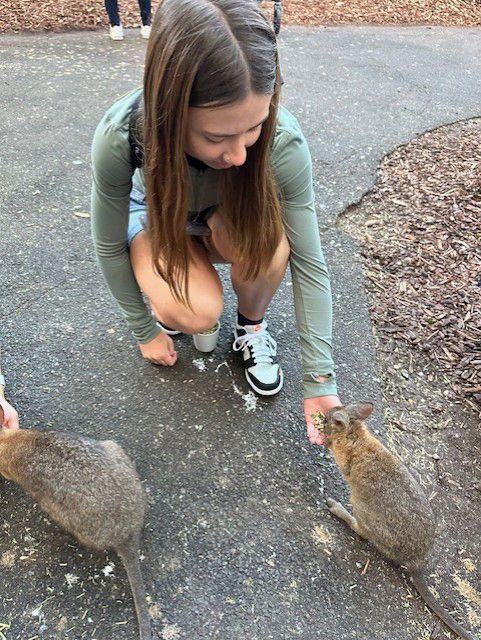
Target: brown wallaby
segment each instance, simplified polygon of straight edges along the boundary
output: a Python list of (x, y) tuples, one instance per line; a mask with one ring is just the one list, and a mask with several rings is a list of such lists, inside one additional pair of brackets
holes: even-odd
[[(38, 502), (41, 508), (56, 522), (74, 536), (84, 545), (99, 550), (114, 549), (121, 559), (127, 572), (132, 591), (138, 619), (141, 640), (151, 640), (151, 622), (146, 601), (145, 590), (139, 563), (138, 550), (145, 509), (145, 495), (139, 478), (131, 460), (117, 443), (109, 440), (99, 441), (68, 433), (0, 428), (0, 474), (19, 485)], [(0, 426), (3, 420), (2, 410), (0, 406)]]
[(336, 461), (351, 489), (352, 516), (340, 503), (327, 497), (326, 501), (330, 511), (345, 522), (359, 535), (373, 543), (388, 559), (406, 568), (418, 592), (429, 607), (452, 631), (465, 640), (474, 640), (473, 636), (457, 623), (452, 617), (436, 600), (427, 586), (423, 572), (428, 554), (436, 537), (436, 522), (431, 506), (423, 490), (402, 462), (390, 452), (373, 436), (362, 422), (372, 413), (373, 405), (369, 403), (357, 403), (331, 409), (326, 415), (322, 426), (315, 420), (324, 436), (324, 443), (332, 452)]

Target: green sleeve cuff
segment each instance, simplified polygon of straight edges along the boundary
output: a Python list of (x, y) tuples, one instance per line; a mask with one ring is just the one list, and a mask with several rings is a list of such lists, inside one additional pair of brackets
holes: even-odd
[(304, 375), (303, 381), (304, 397), (306, 400), (307, 398), (320, 397), (330, 395), (338, 395), (335, 373), (321, 375), (329, 375), (329, 379), (324, 382), (318, 382), (309, 374)]
[(132, 331), (134, 337), (140, 344), (144, 344), (149, 342), (159, 335), (162, 331), (158, 324), (153, 320), (147, 329), (140, 332), (138, 331)]

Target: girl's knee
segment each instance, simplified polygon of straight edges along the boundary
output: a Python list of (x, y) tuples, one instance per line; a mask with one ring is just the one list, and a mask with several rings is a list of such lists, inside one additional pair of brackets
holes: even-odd
[(158, 314), (160, 321), (173, 329), (181, 331), (187, 334), (194, 334), (209, 330), (216, 324), (223, 310), (223, 302), (222, 298), (213, 297), (200, 301), (191, 300), (193, 309), (183, 305), (177, 305), (175, 309), (158, 309)]

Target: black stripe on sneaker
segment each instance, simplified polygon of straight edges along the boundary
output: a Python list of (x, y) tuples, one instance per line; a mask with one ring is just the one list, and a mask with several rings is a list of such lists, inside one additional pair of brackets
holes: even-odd
[(272, 383), (268, 384), (267, 383), (263, 383), (256, 378), (248, 371), (246, 371), (246, 375), (251, 385), (255, 390), (264, 391), (270, 391), (277, 388), (281, 381), (280, 368), (278, 374), (278, 375), (276, 380)]

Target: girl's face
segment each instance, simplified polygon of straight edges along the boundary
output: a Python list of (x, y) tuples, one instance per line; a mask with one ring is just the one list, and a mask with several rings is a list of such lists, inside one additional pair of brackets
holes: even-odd
[(268, 118), (271, 96), (250, 93), (245, 99), (226, 106), (210, 108), (194, 107), (189, 108), (187, 131), (185, 150), (189, 155), (202, 161), (210, 167), (216, 169), (224, 169), (244, 164), (247, 153), (247, 148), (255, 144), (260, 135), (263, 122)]

